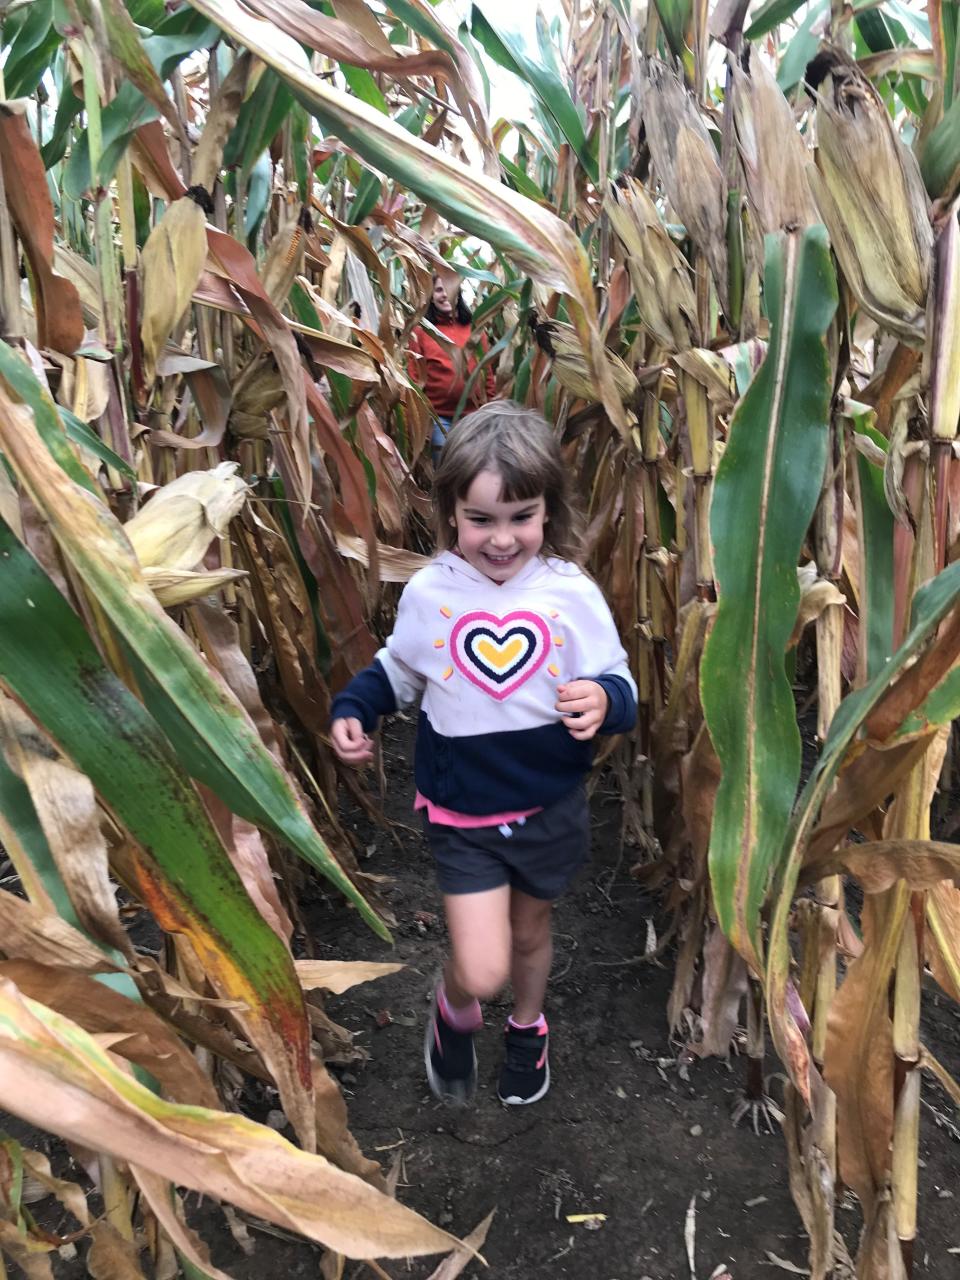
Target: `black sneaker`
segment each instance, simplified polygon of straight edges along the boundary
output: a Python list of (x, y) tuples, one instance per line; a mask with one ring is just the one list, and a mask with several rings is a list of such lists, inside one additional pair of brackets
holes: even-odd
[(434, 1095), (441, 1100), (457, 1106), (467, 1105), (475, 1093), (477, 1081), (477, 1062), (473, 1033), (458, 1031), (448, 1025), (441, 1016), (434, 996), (432, 1012), (427, 1024), (424, 1049), (425, 1064), (428, 1083)]
[(498, 1089), (498, 1097), (502, 1103), (510, 1105), (526, 1105), (540, 1100), (549, 1089), (550, 1079), (548, 1056), (549, 1035), (545, 1020), (539, 1028), (519, 1029), (508, 1023), (505, 1030), (505, 1060), (501, 1071)]

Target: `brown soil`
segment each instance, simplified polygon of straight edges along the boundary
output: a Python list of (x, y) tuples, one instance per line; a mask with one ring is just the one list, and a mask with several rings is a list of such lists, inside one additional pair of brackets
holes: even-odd
[[(384, 735), (389, 793), (384, 809), (399, 825), (396, 838), (351, 810), (347, 819), (367, 853), (363, 869), (393, 878), (385, 892), (397, 919), (395, 949), (380, 943), (346, 907), (319, 893), (303, 907), (316, 957), (399, 960), (406, 969), (327, 1003), (331, 1016), (354, 1032), (370, 1061), (339, 1072), (349, 1103), (352, 1128), (365, 1152), (389, 1164), (400, 1158), (400, 1199), (456, 1234), (465, 1235), (496, 1209), (483, 1252), (490, 1267), (468, 1264), (464, 1276), (502, 1279), (575, 1277), (592, 1280), (688, 1280), (685, 1224), (694, 1210), (696, 1277), (706, 1280), (725, 1264), (734, 1280), (773, 1278), (806, 1266), (805, 1240), (788, 1192), (783, 1138), (732, 1127), (729, 1114), (742, 1086), (744, 1060), (696, 1062), (682, 1079), (664, 1020), (671, 964), (628, 963), (644, 949), (648, 918), (660, 925), (657, 904), (644, 897), (628, 874), (630, 855), (620, 858), (618, 803), (603, 779), (593, 800), (593, 863), (556, 909), (556, 961), (548, 998), (553, 1086), (545, 1100), (528, 1108), (503, 1108), (494, 1097), (502, 1026), (509, 1008), (506, 999), (487, 1007), (480, 1042), (480, 1090), (470, 1109), (454, 1111), (433, 1100), (424, 1079), (422, 1042), (428, 995), (444, 954), (445, 936), (429, 853), (411, 815), (410, 725), (395, 721)], [(959, 1275), (960, 1129), (956, 1112), (936, 1086), (925, 1085), (922, 1137), (921, 1202), (916, 1275), (932, 1280)], [(212, 1204), (199, 1207), (191, 1194), (187, 1214), (211, 1244), (214, 1261), (240, 1280), (318, 1277), (320, 1250), (254, 1229), (255, 1254), (245, 1259)], [(950, 1002), (929, 996), (924, 1034), (948, 1068), (960, 1074), (960, 1018)], [(394, 1280), (424, 1280), (439, 1262), (436, 1258), (384, 1264)], [(853, 1250), (860, 1219), (852, 1200), (838, 1211), (838, 1226)], [(596, 1230), (567, 1222), (567, 1214), (606, 1214)], [(78, 1262), (54, 1262), (54, 1274), (66, 1280), (85, 1274)], [(363, 1264), (347, 1263), (346, 1278), (373, 1276)]]

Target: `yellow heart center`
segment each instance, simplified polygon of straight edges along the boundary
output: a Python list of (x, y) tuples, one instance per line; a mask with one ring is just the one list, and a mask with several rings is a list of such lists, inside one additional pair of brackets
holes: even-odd
[(522, 638), (516, 636), (502, 645), (496, 645), (487, 638), (481, 639), (476, 647), (482, 659), (488, 664), (498, 670), (502, 670), (512, 664), (519, 655), (524, 646), (524, 642)]

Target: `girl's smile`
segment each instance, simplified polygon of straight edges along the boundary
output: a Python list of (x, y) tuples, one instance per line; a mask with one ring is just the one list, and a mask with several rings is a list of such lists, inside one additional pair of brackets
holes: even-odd
[(455, 515), (451, 521), (456, 527), (458, 549), (468, 563), (495, 582), (504, 583), (517, 575), (543, 548), (546, 507), (544, 496), (512, 502), (501, 501), (502, 478), (498, 472), (484, 469), (475, 476), (464, 497), (456, 500)]

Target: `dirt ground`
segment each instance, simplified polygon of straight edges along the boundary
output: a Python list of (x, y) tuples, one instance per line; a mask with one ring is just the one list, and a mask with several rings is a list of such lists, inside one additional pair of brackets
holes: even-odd
[[(363, 869), (392, 878), (385, 892), (397, 919), (394, 949), (378, 941), (348, 908), (318, 892), (303, 905), (316, 956), (401, 961), (405, 970), (327, 1002), (328, 1013), (354, 1033), (370, 1060), (338, 1072), (349, 1103), (351, 1126), (367, 1156), (400, 1164), (398, 1195), (406, 1203), (457, 1235), (466, 1235), (493, 1209), (496, 1213), (483, 1250), (489, 1268), (470, 1263), (463, 1274), (475, 1279), (690, 1280), (687, 1246), (692, 1226), (698, 1280), (728, 1273), (733, 1280), (805, 1274), (805, 1240), (788, 1192), (783, 1138), (732, 1127), (729, 1114), (743, 1082), (743, 1060), (697, 1062), (682, 1080), (664, 1020), (672, 964), (629, 963), (644, 948), (648, 918), (658, 927), (657, 904), (643, 897), (619, 853), (619, 808), (612, 785), (601, 780), (593, 801), (593, 862), (556, 910), (556, 956), (547, 1012), (551, 1027), (552, 1090), (543, 1101), (528, 1108), (502, 1108), (495, 1087), (507, 1000), (487, 1006), (479, 1043), (480, 1087), (474, 1106), (457, 1112), (434, 1101), (425, 1083), (421, 1042), (429, 992), (444, 955), (445, 936), (429, 853), (412, 817), (411, 726), (395, 721), (386, 731), (387, 812), (400, 824), (396, 839), (351, 808), (346, 817), (366, 853)], [(916, 1275), (934, 1280), (960, 1275), (960, 1129), (956, 1112), (937, 1087), (924, 1085), (920, 1222)], [(320, 1277), (320, 1250), (254, 1228), (255, 1254), (244, 1258), (214, 1206), (187, 1197), (188, 1216), (211, 1244), (213, 1261), (239, 1280)], [(927, 997), (924, 1036), (949, 1068), (960, 1075), (960, 1017), (947, 1001)], [(393, 1280), (425, 1280), (439, 1263), (437, 1258), (384, 1263)], [(853, 1249), (860, 1219), (852, 1200), (839, 1208), (838, 1226)], [(74, 1280), (85, 1273), (79, 1258), (68, 1263), (53, 1257), (57, 1280)], [(568, 1222), (568, 1214), (605, 1214), (596, 1229)], [(347, 1263), (346, 1280), (374, 1275), (364, 1264)]]
[[(706, 1280), (724, 1263), (735, 1280), (786, 1275), (806, 1262), (805, 1239), (789, 1194), (782, 1138), (733, 1127), (728, 1116), (742, 1086), (743, 1060), (697, 1062), (682, 1080), (664, 1020), (672, 965), (629, 964), (644, 949), (648, 918), (658, 925), (657, 904), (641, 894), (619, 849), (619, 810), (613, 786), (601, 780), (593, 800), (593, 863), (555, 910), (556, 953), (547, 1011), (551, 1029), (552, 1088), (545, 1100), (528, 1108), (504, 1108), (494, 1096), (507, 999), (485, 1008), (485, 1027), (479, 1039), (480, 1086), (474, 1106), (458, 1112), (437, 1103), (426, 1088), (422, 1055), (423, 1026), (431, 984), (444, 956), (445, 934), (428, 850), (417, 830), (399, 830), (400, 844), (355, 813), (349, 819), (369, 853), (363, 868), (394, 877), (387, 896), (398, 920), (393, 954), (343, 911), (310, 915), (318, 957), (397, 958), (406, 970), (353, 991), (327, 1005), (333, 1017), (352, 1030), (371, 1058), (363, 1067), (343, 1073), (353, 1130), (366, 1153), (386, 1162), (402, 1155), (400, 1198), (454, 1233), (464, 1235), (496, 1209), (484, 1251), (490, 1269), (471, 1264), (463, 1274), (517, 1280), (521, 1277), (585, 1277), (594, 1280), (683, 1280), (690, 1276), (686, 1237), (693, 1212), (696, 1276)], [(960, 1195), (960, 1132), (955, 1111), (937, 1088), (924, 1088), (918, 1275), (944, 1278), (960, 1275), (957, 1200)], [(386, 732), (387, 812), (413, 829), (410, 728), (395, 722)], [(960, 1070), (960, 1017), (947, 1000), (928, 999), (926, 1032), (947, 1065)], [(415, 1280), (431, 1275), (436, 1259), (387, 1265), (390, 1275)], [(838, 1212), (840, 1229), (853, 1249), (860, 1220), (852, 1200)], [(567, 1214), (605, 1213), (598, 1230), (567, 1222)], [(371, 1274), (358, 1265), (347, 1276)]]

